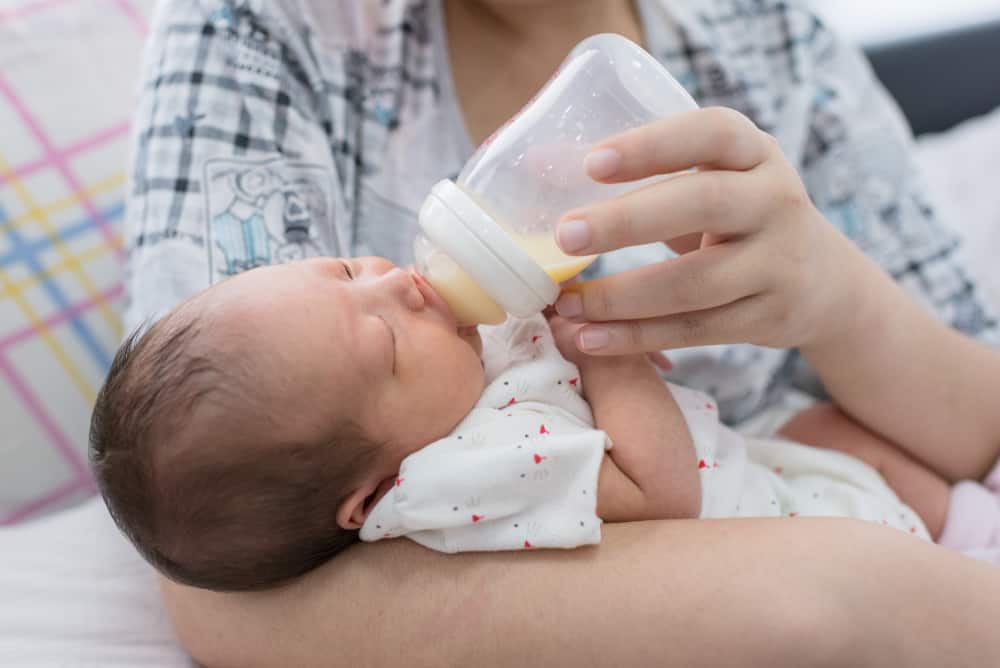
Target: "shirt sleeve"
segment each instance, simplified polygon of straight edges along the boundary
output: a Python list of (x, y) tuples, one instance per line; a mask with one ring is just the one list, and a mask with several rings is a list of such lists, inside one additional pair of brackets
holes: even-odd
[[(990, 304), (970, 274), (959, 235), (935, 205), (917, 163), (914, 138), (902, 112), (876, 77), (860, 50), (826, 27), (812, 12), (795, 4), (789, 4), (789, 23), (812, 25), (801, 85), (805, 89), (806, 124), (797, 141), (787, 135), (782, 145), (794, 148), (792, 154), (812, 198), (821, 212), (933, 316), (957, 330), (992, 346), (1000, 345), (1000, 327)], [(772, 399), (790, 384), (817, 396), (826, 396), (817, 374), (797, 351), (791, 351), (768, 384)]]
[[(288, 2), (251, 3), (244, 0), (168, 0), (161, 3), (144, 59), (138, 108), (134, 118), (132, 163), (125, 235), (128, 250), (126, 327), (130, 330), (161, 315), (181, 301), (214, 282), (253, 267), (315, 255), (341, 253), (344, 245), (343, 171), (331, 149), (338, 128), (336, 104), (349, 97), (343, 90), (328, 96), (309, 48), (309, 39), (295, 21)], [(349, 53), (330, 52), (328, 67), (345, 69)]]
[(803, 71), (804, 103), (807, 109), (806, 125), (794, 157), (813, 200), (825, 216), (889, 273), (904, 289), (942, 321), (971, 336), (996, 344), (1000, 339), (996, 320), (980, 290), (966, 272), (967, 262), (961, 250), (960, 237), (935, 206), (918, 167), (912, 134), (900, 109), (876, 77), (860, 50), (843, 40), (806, 9), (789, 2), (788, 23), (811, 25), (807, 64)]
[[(737, 108), (778, 139), (789, 161), (797, 169), (818, 209), (934, 317), (978, 340), (996, 345), (1000, 338), (995, 316), (975, 281), (968, 276), (959, 237), (934, 205), (917, 166), (913, 137), (895, 102), (878, 81), (860, 50), (837, 35), (802, 2), (779, 0), (735, 0), (741, 12), (727, 12), (722, 5), (708, 1), (677, 4), (688, 12), (681, 47), (671, 62), (704, 105), (720, 104)], [(817, 396), (825, 395), (820, 379), (798, 352), (739, 344), (671, 352), (674, 370), (670, 378), (718, 397), (722, 419), (733, 425), (758, 414), (795, 386)]]
[(574, 419), (523, 410), (508, 414), (498, 411), (495, 418), (468, 427), (415, 453), (404, 459), (395, 487), (376, 504), (361, 530), (361, 540), (370, 541), (405, 536), (431, 549), (446, 552), (508, 550), (539, 548), (569, 548), (599, 542), (601, 521), (596, 514), (597, 482), (607, 440), (604, 432), (579, 426)]
[(526, 318), (509, 317), (502, 325), (479, 328), (483, 341), (483, 358), (488, 384), (477, 403), (477, 407), (497, 409), (526, 404), (566, 411), (587, 426), (594, 426), (593, 417), (589, 404), (582, 398), (583, 388), (579, 368), (561, 355), (555, 343), (551, 329), (542, 313)]

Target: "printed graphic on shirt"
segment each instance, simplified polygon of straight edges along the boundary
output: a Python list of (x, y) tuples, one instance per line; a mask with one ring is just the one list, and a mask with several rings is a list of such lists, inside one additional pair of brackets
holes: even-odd
[(332, 236), (334, 207), (327, 174), (321, 166), (275, 158), (269, 160), (211, 159), (205, 165), (206, 244), (211, 282), (257, 267), (323, 255), (339, 254), (340, 248)]

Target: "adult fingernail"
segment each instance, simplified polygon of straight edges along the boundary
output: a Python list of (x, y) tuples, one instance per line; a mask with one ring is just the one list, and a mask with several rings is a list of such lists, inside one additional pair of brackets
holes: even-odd
[(557, 242), (563, 251), (569, 253), (578, 251), (586, 247), (590, 244), (591, 240), (590, 225), (584, 220), (576, 219), (561, 222), (558, 225), (556, 231)]
[(610, 334), (606, 329), (597, 327), (590, 327), (582, 330), (580, 334), (580, 341), (582, 348), (586, 351), (598, 350), (608, 345), (610, 341)]
[(603, 148), (592, 152), (587, 155), (584, 160), (584, 169), (589, 176), (594, 179), (603, 179), (613, 176), (619, 169), (621, 164), (622, 158), (621, 154), (618, 150), (610, 148)]
[(580, 295), (573, 292), (563, 294), (556, 302), (555, 306), (557, 313), (563, 317), (572, 318), (579, 316), (583, 313), (582, 299)]

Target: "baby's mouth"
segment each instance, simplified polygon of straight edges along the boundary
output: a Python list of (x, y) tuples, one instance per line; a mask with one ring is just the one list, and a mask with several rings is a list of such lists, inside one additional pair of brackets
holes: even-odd
[(426, 278), (423, 277), (416, 269), (411, 267), (409, 271), (418, 290), (424, 298), (425, 302), (435, 310), (454, 322), (455, 318), (449, 306), (441, 297)]

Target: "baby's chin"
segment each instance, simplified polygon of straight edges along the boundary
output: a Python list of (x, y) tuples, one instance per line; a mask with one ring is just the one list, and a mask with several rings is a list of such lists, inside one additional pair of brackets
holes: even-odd
[(457, 329), (457, 335), (472, 347), (476, 354), (480, 357), (482, 356), (482, 341), (476, 326), (459, 326)]

